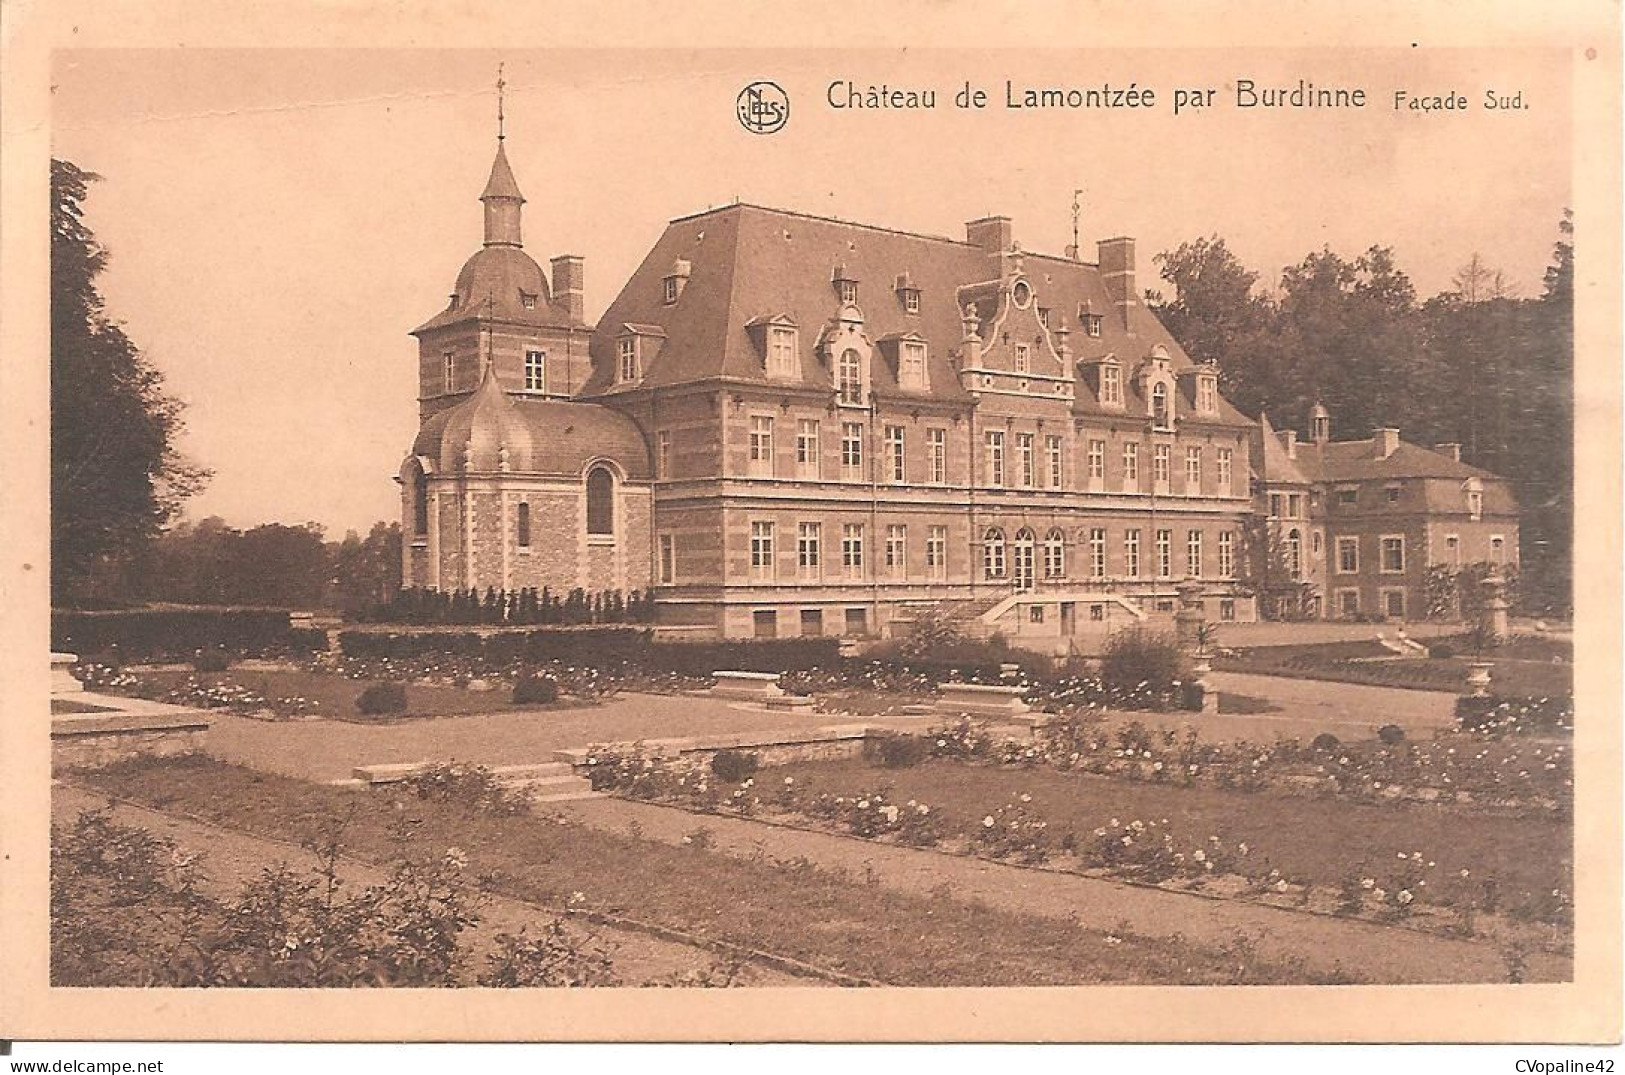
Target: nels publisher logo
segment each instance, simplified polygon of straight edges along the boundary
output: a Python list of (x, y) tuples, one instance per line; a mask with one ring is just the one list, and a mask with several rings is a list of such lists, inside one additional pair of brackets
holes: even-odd
[(772, 134), (783, 128), (789, 118), (789, 100), (784, 90), (772, 81), (758, 81), (750, 84), (741, 91), (736, 100), (736, 114), (741, 124), (746, 130), (756, 134)]

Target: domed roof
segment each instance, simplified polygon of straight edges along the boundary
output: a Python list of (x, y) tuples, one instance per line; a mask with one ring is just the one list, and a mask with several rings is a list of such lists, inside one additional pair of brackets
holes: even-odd
[(413, 455), (429, 459), (438, 474), (507, 472), (579, 479), (592, 461), (603, 459), (616, 464), (627, 478), (646, 479), (650, 474), (647, 446), (636, 424), (628, 417), (604, 405), (560, 400), (514, 400), (505, 393), (489, 365), (477, 391), (458, 404), (433, 416), (423, 426), (413, 446)]

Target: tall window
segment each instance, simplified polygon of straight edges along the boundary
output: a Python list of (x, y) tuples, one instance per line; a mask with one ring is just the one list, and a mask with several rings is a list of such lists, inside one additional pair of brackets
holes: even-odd
[(1170, 444), (1155, 444), (1153, 452), (1154, 474), (1154, 482), (1160, 486), (1165, 486), (1169, 483), (1171, 467), (1170, 461), (1171, 455)]
[(929, 473), (929, 481), (935, 484), (943, 484), (946, 480), (946, 448), (947, 430), (940, 428), (928, 428), (926, 432)]
[(1303, 570), (1302, 541), (1300, 530), (1294, 528), (1289, 532), (1287, 542), (1287, 553), (1289, 573), (1293, 579), (1301, 579)]
[(1338, 574), (1350, 574), (1357, 573), (1359, 569), (1359, 542), (1357, 537), (1338, 537), (1336, 541), (1336, 569)]
[(900, 361), (900, 383), (902, 387), (910, 389), (922, 389), (926, 387), (926, 345), (920, 342), (906, 341), (901, 344)]
[(1203, 542), (1202, 531), (1198, 529), (1190, 529), (1187, 536), (1186, 565), (1186, 576), (1193, 578), (1202, 578), (1202, 546)]
[(1201, 489), (1202, 449), (1197, 446), (1188, 446), (1185, 452), (1185, 470), (1186, 492), (1192, 494), (1199, 494)]
[(907, 547), (906, 526), (901, 524), (887, 524), (884, 554), (886, 571), (890, 577), (900, 579), (906, 576), (906, 551)]
[(842, 279), (837, 281), (837, 287), (840, 300), (843, 304), (856, 304), (858, 295), (858, 281)]
[(773, 417), (764, 415), (753, 415), (750, 419), (749, 437), (748, 441), (750, 469), (751, 474), (759, 476), (772, 476), (774, 470)]
[(821, 524), (817, 522), (802, 522), (798, 524), (797, 541), (797, 559), (799, 572), (803, 577), (815, 579), (819, 577), (821, 569)]
[(1386, 535), (1380, 538), (1380, 572), (1390, 574), (1403, 573), (1405, 569), (1405, 542), (1403, 536), (1393, 535)]
[(1225, 447), (1216, 448), (1216, 481), (1220, 495), (1228, 495), (1232, 490), (1232, 480), (1233, 450)]
[(1205, 376), (1197, 378), (1197, 407), (1200, 412), (1210, 414), (1217, 411), (1217, 398), (1215, 379)]
[(659, 538), (659, 579), (662, 584), (671, 584), (675, 582), (676, 568), (675, 545), (674, 534), (661, 534)]
[(517, 505), (516, 512), (516, 535), (517, 545), (521, 548), (529, 548), (531, 544), (531, 523), (530, 504), (522, 502)]
[(847, 575), (853, 577), (861, 576), (864, 556), (863, 549), (863, 524), (848, 523), (843, 525), (842, 546), (842, 564)]
[(1035, 578), (1035, 556), (1036, 536), (1031, 529), (1023, 528), (1017, 531), (1012, 546), (1012, 569), (1013, 583), (1017, 589), (1026, 590), (1033, 588)]
[(925, 551), (925, 560), (928, 576), (934, 580), (943, 580), (946, 576), (947, 538), (947, 527), (943, 525), (933, 525), (928, 530)]
[(838, 376), (837, 385), (840, 402), (847, 404), (862, 404), (862, 388), (861, 357), (855, 349), (848, 349), (842, 352), (838, 362)]
[(1093, 482), (1100, 482), (1104, 477), (1105, 441), (1100, 439), (1091, 439), (1088, 443), (1087, 466), (1088, 478)]
[(1034, 445), (1034, 435), (1030, 433), (1017, 433), (1016, 440), (1019, 482), (1022, 487), (1029, 488), (1036, 483), (1036, 469)]
[(1030, 371), (1030, 345), (1023, 343), (1018, 343), (1014, 345), (1015, 367), (1017, 372), (1025, 373)]
[(629, 336), (621, 339), (618, 346), (619, 372), (619, 381), (624, 382), (636, 381), (638, 377), (638, 361), (637, 338)]
[(1483, 510), (1483, 495), (1481, 490), (1470, 485), (1466, 494), (1467, 509), (1470, 519), (1475, 521), (1482, 518)]
[(863, 476), (863, 427), (861, 423), (847, 422), (842, 424), (841, 453), (843, 480), (861, 480)]
[(456, 388), (455, 369), (455, 361), (454, 352), (447, 351), (442, 354), (442, 392), (448, 394), (454, 392)]
[(754, 521), (751, 525), (750, 552), (751, 573), (755, 578), (764, 579), (772, 578), (774, 563), (774, 524), (769, 521)]
[(588, 534), (594, 536), (612, 536), (614, 532), (615, 515), (614, 504), (614, 479), (608, 468), (599, 465), (589, 472), (586, 482), (586, 508)]
[(1235, 575), (1234, 546), (1234, 532), (1228, 530), (1219, 532), (1217, 540), (1218, 573), (1221, 578), (1231, 578)]
[(800, 370), (796, 344), (797, 334), (794, 328), (774, 326), (770, 332), (768, 355), (768, 372), (770, 376), (781, 378), (795, 378), (799, 376)]
[(886, 426), (884, 435), (887, 457), (887, 465), (890, 482), (902, 484), (906, 481), (906, 434), (903, 426)]
[(1044, 541), (1044, 573), (1046, 578), (1054, 579), (1065, 577), (1065, 540), (1063, 530), (1053, 527), (1046, 535)]
[(984, 565), (984, 576), (989, 579), (1002, 579), (1006, 573), (1006, 549), (1004, 533), (1000, 528), (990, 528), (984, 535), (983, 547)]
[(1123, 482), (1126, 489), (1138, 489), (1138, 475), (1139, 443), (1130, 442), (1124, 444), (1123, 455)]
[(816, 419), (798, 418), (796, 444), (796, 460), (798, 476), (806, 478), (818, 478), (820, 474), (819, 458), (820, 454), (820, 422)]
[(527, 349), (525, 353), (524, 372), (524, 385), (526, 391), (535, 392), (546, 392), (546, 383), (545, 352), (539, 349)]
[(1101, 367), (1101, 403), (1109, 405), (1120, 405), (1123, 399), (1122, 390), (1122, 372), (1120, 367), (1113, 363), (1107, 363)]
[(656, 477), (661, 478), (671, 478), (671, 433), (667, 430), (659, 430), (656, 436)]
[(428, 492), (427, 475), (420, 465), (413, 464), (413, 532), (415, 538), (426, 538), (429, 530)]
[(1138, 578), (1140, 574), (1140, 529), (1134, 528), (1125, 531), (1124, 540), (1124, 574), (1130, 578)]
[(1048, 474), (1048, 483), (1051, 488), (1058, 489), (1062, 488), (1064, 484), (1063, 459), (1063, 440), (1061, 436), (1051, 434), (1046, 436), (1045, 444)]
[(1168, 394), (1166, 384), (1159, 382), (1153, 386), (1152, 395), (1152, 417), (1154, 427), (1161, 429), (1169, 428), (1169, 417)]
[(1090, 559), (1090, 575), (1094, 578), (1104, 578), (1107, 572), (1106, 557), (1106, 529), (1097, 527), (1090, 530), (1089, 535)]
[(1157, 529), (1155, 535), (1157, 576), (1164, 578), (1172, 577), (1171, 540), (1172, 531), (1168, 529)]
[(1445, 537), (1445, 543), (1447, 554), (1447, 560), (1450, 565), (1458, 568), (1461, 564), (1460, 536), (1452, 534)]
[(1005, 484), (1004, 451), (1005, 444), (1003, 431), (991, 430), (986, 432), (986, 446), (985, 473), (987, 485), (1001, 487)]

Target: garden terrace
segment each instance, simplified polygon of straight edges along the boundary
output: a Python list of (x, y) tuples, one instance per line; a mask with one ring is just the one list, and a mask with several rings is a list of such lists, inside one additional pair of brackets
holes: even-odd
[[(1370, 641), (1259, 647), (1225, 653), (1214, 659), (1214, 669), (1391, 687), (1464, 693), (1472, 655), (1461, 638), (1437, 639), (1429, 644), (1430, 652), (1441, 656), (1401, 657)], [(1483, 659), (1491, 664), (1492, 689), (1499, 695), (1518, 697), (1548, 697), (1573, 695), (1572, 644), (1555, 639), (1519, 636), (1505, 644), (1486, 651)]]
[[(579, 891), (584, 909), (603, 908), (702, 938), (715, 938), (888, 985), (993, 986), (1118, 982), (1151, 984), (1319, 981), (1300, 970), (1185, 944), (1062, 926), (1053, 918), (1009, 912), (941, 895), (927, 898), (877, 887), (803, 860), (744, 860), (708, 852), (703, 826), (686, 847), (576, 826), (554, 817), (482, 815), (450, 802), (366, 797), (195, 757), (159, 763), (130, 763), (74, 777), (87, 787), (237, 829), (284, 838), (328, 832), (332, 818), (354, 811), (343, 835), (349, 856), (386, 865), (404, 856), (434, 859), (453, 846), (464, 851), (469, 875), (488, 875), (490, 890), (540, 904), (563, 904)], [(398, 819), (409, 821), (404, 838)]]

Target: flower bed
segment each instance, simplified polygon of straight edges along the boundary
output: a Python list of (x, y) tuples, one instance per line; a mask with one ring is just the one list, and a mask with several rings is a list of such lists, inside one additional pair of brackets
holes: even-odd
[[(1218, 670), (1459, 693), (1464, 690), (1471, 660), (1459, 639), (1441, 639), (1430, 643), (1429, 650), (1441, 656), (1408, 658), (1394, 654), (1373, 641), (1260, 647), (1221, 654), (1213, 663)], [(1561, 646), (1548, 640), (1513, 639), (1504, 646), (1487, 650), (1483, 659), (1491, 664), (1492, 681), (1498, 693), (1523, 698), (1573, 695), (1573, 659), (1563, 659)]]
[[(599, 789), (703, 813), (718, 813), (1126, 881), (1447, 932), (1528, 941), (1539, 932), (1529, 922), (1571, 926), (1569, 871), (1555, 857), (1523, 856), (1514, 848), (1550, 841), (1561, 827), (1549, 820), (1529, 819), (1509, 834), (1504, 820), (1464, 814), (1368, 815), (1367, 808), (1328, 803), (1300, 812), (1285, 828), (1256, 797), (1206, 790), (1146, 786), (1127, 797), (1103, 782), (1080, 783), (1076, 775), (934, 762), (916, 771), (891, 771), (880, 785), (871, 769), (851, 763), (808, 764), (763, 771), (734, 786), (699, 765), (647, 757), (635, 746), (595, 749), (590, 772)], [(1197, 832), (1234, 827), (1244, 835), (1190, 835)], [(1414, 843), (1403, 851), (1394, 844), (1408, 836)], [(1415, 846), (1437, 846), (1431, 859)], [(1133, 802), (1129, 811), (1110, 804)]]

